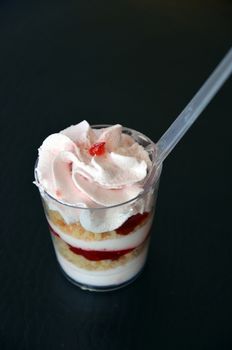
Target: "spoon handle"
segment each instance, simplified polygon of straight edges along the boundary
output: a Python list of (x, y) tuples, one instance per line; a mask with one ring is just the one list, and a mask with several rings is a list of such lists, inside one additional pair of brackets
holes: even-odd
[(161, 164), (168, 155), (190, 127), (195, 121), (221, 87), (226, 80), (232, 72), (232, 47), (222, 60), (200, 89), (189, 103), (181, 113), (171, 125), (156, 144), (157, 150), (157, 165)]

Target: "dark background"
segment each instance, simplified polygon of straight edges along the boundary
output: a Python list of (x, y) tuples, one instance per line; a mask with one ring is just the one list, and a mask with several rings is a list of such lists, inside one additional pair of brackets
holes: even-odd
[(199, 119), (165, 162), (160, 189), (153, 235), (148, 263), (142, 276), (133, 284), (119, 291), (103, 294), (84, 292), (68, 283), (61, 274), (56, 263), (37, 189), (33, 184), (33, 170), (38, 148), (46, 136), (85, 119), (92, 123), (119, 123), (139, 130), (156, 141), (184, 107), (224, 55), (232, 43), (232, 2), (228, 0), (208, 1), (204, 0), (156, 1), (148, 0), (120, 1), (59, 0), (23, 1), (6, 0), (0, 2), (0, 127), (1, 197), (0, 292), (0, 349), (76, 349), (80, 350), (159, 349), (232, 349), (232, 301), (231, 170), (231, 95), (232, 79), (226, 83)]

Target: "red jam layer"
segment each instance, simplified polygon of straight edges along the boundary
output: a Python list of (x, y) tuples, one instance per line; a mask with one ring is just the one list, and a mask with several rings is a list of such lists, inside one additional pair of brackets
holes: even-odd
[(122, 256), (134, 250), (134, 248), (122, 250), (112, 251), (100, 251), (88, 250), (84, 250), (80, 248), (74, 247), (69, 245), (69, 249), (74, 253), (78, 255), (84, 256), (87, 259), (93, 261), (107, 260), (108, 259), (112, 260), (116, 260), (120, 258)]
[(60, 235), (59, 237), (58, 232), (57, 234), (49, 224), (49, 229), (51, 233), (52, 234), (57, 237), (60, 238)]
[(117, 233), (122, 235), (126, 235), (132, 232), (135, 228), (137, 226), (143, 222), (148, 217), (149, 213), (146, 212), (142, 214), (137, 214), (132, 216), (121, 226), (117, 229), (116, 230)]
[[(74, 247), (66, 243), (69, 247), (70, 250), (74, 253), (82, 256), (89, 260), (94, 261), (107, 260), (105, 259), (115, 260), (119, 259), (122, 256), (134, 250), (135, 248), (126, 249), (122, 250), (106, 251), (86, 250), (80, 248)], [(51, 226), (49, 226), (50, 230), (51, 233), (55, 236), (60, 238), (60, 236), (55, 232)]]
[[(74, 253), (82, 256), (89, 260), (94, 261), (106, 260), (108, 259), (112, 260), (116, 260), (120, 258), (122, 256), (134, 250), (135, 248), (126, 249), (122, 250), (107, 251), (85, 250), (80, 248), (74, 247), (68, 244), (70, 250)], [(126, 235), (132, 232), (135, 228), (137, 226), (143, 222), (148, 217), (149, 213), (144, 213), (142, 214), (137, 214), (129, 218), (122, 226), (117, 229), (116, 230), (117, 233), (121, 235)], [(54, 236), (61, 238), (60, 237), (58, 233), (53, 230), (54, 229), (50, 226), (49, 225), (50, 231)]]

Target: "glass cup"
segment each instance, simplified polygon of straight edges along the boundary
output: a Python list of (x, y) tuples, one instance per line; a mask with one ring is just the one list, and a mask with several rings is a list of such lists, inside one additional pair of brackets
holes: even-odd
[[(146, 149), (152, 162), (152, 166), (143, 186), (143, 192), (129, 201), (109, 207), (87, 208), (68, 204), (58, 200), (39, 187), (41, 197), (57, 259), (62, 272), (68, 280), (83, 289), (94, 291), (108, 291), (118, 289), (129, 284), (136, 279), (143, 269), (146, 262), (151, 232), (150, 231), (153, 220), (162, 166), (156, 169), (155, 164), (155, 144), (148, 138), (144, 135), (132, 129), (123, 128), (123, 132), (133, 137), (133, 139)], [(113, 227), (117, 226), (117, 228), (110, 231), (105, 231), (104, 226), (105, 221), (114, 223)], [(97, 232), (92, 232), (88, 230), (88, 222), (97, 226)], [(96, 129), (110, 126), (108, 125), (91, 126)], [(37, 163), (35, 169), (35, 179), (37, 183), (39, 182), (36, 169)]]

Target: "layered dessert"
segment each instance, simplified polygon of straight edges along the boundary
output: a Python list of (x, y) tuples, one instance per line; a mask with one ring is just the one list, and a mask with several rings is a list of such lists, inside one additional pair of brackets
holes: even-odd
[(35, 170), (36, 184), (40, 191), (57, 258), (62, 270), (71, 281), (83, 288), (94, 290), (109, 290), (117, 288), (128, 283), (136, 277), (142, 269), (145, 263), (149, 244), (151, 226), (154, 213), (154, 205), (158, 184), (159, 173), (154, 166), (154, 144), (142, 134), (118, 125), (102, 127), (92, 127), (85, 121), (49, 136), (39, 148), (39, 155)]

